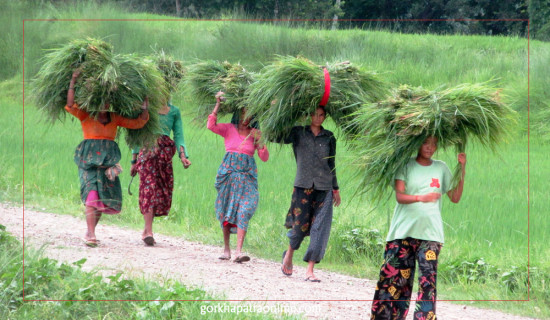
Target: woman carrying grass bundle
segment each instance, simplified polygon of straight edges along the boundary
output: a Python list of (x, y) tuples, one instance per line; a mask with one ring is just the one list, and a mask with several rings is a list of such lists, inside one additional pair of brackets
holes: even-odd
[(218, 259), (225, 260), (231, 260), (229, 241), (232, 230), (237, 229), (237, 245), (235, 262), (240, 263), (251, 260), (248, 256), (242, 254), (242, 247), (250, 219), (256, 210), (259, 198), (257, 178), (257, 169), (254, 157), (256, 149), (261, 160), (265, 162), (270, 157), (267, 147), (260, 142), (261, 132), (255, 128), (255, 123), (249, 118), (245, 118), (245, 109), (235, 111), (231, 123), (217, 124), (217, 115), (224, 93), (219, 91), (216, 96), (217, 102), (212, 112), (208, 117), (207, 128), (213, 132), (224, 137), (226, 153), (217, 173), (215, 186), (218, 192), (215, 204), (217, 218), (220, 222), (224, 239), (224, 254)]
[[(153, 148), (133, 148), (131, 174), (133, 178), (138, 172), (140, 177), (139, 198), (139, 206), (144, 219), (144, 229), (142, 233), (142, 239), (147, 246), (152, 246), (156, 243), (153, 234), (153, 223), (154, 217), (167, 216), (171, 208), (174, 179), (172, 161), (176, 149), (185, 170), (191, 165), (184, 139), (183, 127), (180, 110), (171, 104), (167, 102), (159, 109), (160, 135)], [(158, 69), (161, 73), (170, 93), (175, 92), (184, 73), (182, 64), (161, 52), (156, 58)], [(169, 137), (172, 131), (174, 140)], [(169, 101), (169, 95), (166, 100)]]
[(85, 238), (85, 244), (91, 247), (97, 247), (98, 243), (95, 233), (95, 229), (103, 213), (116, 214), (121, 211), (122, 197), (120, 182), (118, 175), (122, 170), (119, 164), (121, 156), (119, 148), (115, 140), (118, 126), (133, 129), (138, 129), (143, 127), (149, 119), (147, 97), (143, 102), (142, 111), (137, 119), (129, 119), (108, 111), (110, 106), (106, 103), (102, 111), (97, 114), (97, 119), (80, 109), (74, 100), (76, 80), (80, 74), (80, 70), (76, 70), (72, 75), (67, 96), (66, 110), (81, 121), (84, 139), (75, 150), (74, 160), (78, 167), (81, 186), (80, 191), (82, 200), (86, 207), (85, 211), (86, 215), (87, 231)]
[(285, 227), (290, 229), (287, 235), (290, 241), (288, 249), (283, 252), (283, 259), (281, 269), (283, 273), (288, 276), (292, 275), (292, 261), (294, 251), (299, 249), (301, 243), (308, 234), (311, 238), (309, 246), (303, 259), (308, 265), (305, 281), (320, 282), (313, 272), (315, 264), (320, 262), (324, 256), (330, 233), (332, 218), (332, 205), (339, 206), (341, 200), (335, 170), (336, 140), (332, 132), (323, 128), (322, 124), (326, 117), (325, 107), (319, 106), (311, 116), (311, 126), (294, 126), (287, 137), (276, 142), (292, 143), (297, 165), (297, 170), (292, 197), (291, 205), (286, 218)]
[[(162, 130), (161, 135), (157, 141), (157, 145), (152, 148), (133, 149), (131, 175), (135, 176), (138, 172), (140, 177), (139, 200), (139, 206), (145, 222), (142, 238), (146, 245), (151, 246), (155, 244), (152, 227), (154, 217), (167, 216), (171, 207), (174, 178), (173, 174), (172, 159), (177, 149), (181, 162), (186, 170), (191, 164), (185, 144), (180, 109), (168, 103), (159, 110), (159, 118)], [(170, 139), (170, 132), (173, 132), (174, 140)]]
[(437, 268), (439, 253), (444, 241), (443, 226), (441, 215), (442, 201), (441, 197), (445, 192), (453, 203), (459, 203), (463, 191), (466, 157), (464, 153), (458, 154), (458, 161), (462, 169), (462, 174), (458, 185), (451, 191), (452, 179), (451, 172), (444, 162), (431, 159), (437, 148), (437, 137), (430, 136), (422, 144), (415, 159), (411, 158), (404, 168), (397, 172), (395, 176), (395, 188), (397, 204), (386, 241), (384, 259), (373, 301), (371, 319), (405, 319), (407, 315), (411, 296), (417, 259), (419, 266), (419, 289), (414, 319), (436, 320), (436, 286)]

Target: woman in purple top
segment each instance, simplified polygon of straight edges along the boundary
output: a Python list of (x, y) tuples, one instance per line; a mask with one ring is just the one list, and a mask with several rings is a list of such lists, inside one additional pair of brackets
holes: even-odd
[(226, 153), (217, 173), (215, 186), (218, 192), (215, 204), (216, 214), (222, 228), (224, 239), (224, 253), (219, 259), (226, 260), (231, 260), (229, 241), (232, 229), (237, 228), (237, 245), (235, 262), (241, 263), (251, 260), (241, 252), (249, 221), (256, 210), (259, 198), (257, 178), (257, 169), (253, 154), (258, 150), (258, 155), (263, 162), (268, 161), (269, 153), (266, 146), (260, 142), (261, 132), (251, 126), (251, 120), (244, 118), (245, 110), (237, 111), (233, 118), (232, 123), (217, 124), (217, 115), (224, 92), (219, 92), (216, 96), (217, 102), (212, 113), (208, 117), (207, 128), (213, 132), (224, 137)]

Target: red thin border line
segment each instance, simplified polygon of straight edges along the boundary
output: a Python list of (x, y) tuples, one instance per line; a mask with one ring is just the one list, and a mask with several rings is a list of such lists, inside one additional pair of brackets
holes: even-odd
[[(214, 299), (210, 300), (201, 300), (187, 299), (189, 300), (177, 299), (168, 300), (162, 299), (164, 300), (24, 300), (24, 302), (41, 302), (45, 301), (58, 302), (80, 302), (84, 301), (89, 302), (149, 302), (153, 301), (166, 302), (170, 301), (185, 302), (189, 301), (212, 302), (365, 302), (380, 301), (384, 302), (393, 301), (412, 301), (416, 302), (423, 301), (430, 302), (433, 300), (413, 300), (415, 299), (407, 300), (362, 300), (358, 299), (342, 300), (261, 300), (257, 299), (243, 300), (218, 300)], [(473, 302), (471, 301), (480, 302), (526, 302), (529, 300), (441, 300), (437, 299), (436, 302)]]
[[(24, 292), (25, 276), (24, 271), (25, 267), (24, 258), (25, 241), (24, 230), (25, 199), (24, 194), (24, 119), (25, 93), (25, 56), (24, 52), (25, 42), (25, 21), (55, 21), (64, 22), (95, 21), (99, 22), (108, 21), (121, 21), (132, 22), (141, 21), (145, 22), (150, 21), (173, 21), (177, 22), (186, 21), (249, 21), (253, 22), (264, 21), (333, 21), (333, 19), (225, 19), (23, 19), (23, 185), (22, 189), (23, 197), (23, 302), (62, 301), (88, 301), (105, 302), (114, 301), (118, 302), (127, 301), (136, 301), (140, 302), (147, 301), (194, 301), (207, 302), (214, 301), (219, 302), (223, 301), (228, 302), (330, 302), (370, 302), (376, 300), (26, 300)], [(382, 22), (413, 21), (425, 22), (428, 21), (478, 21), (487, 22), (510, 21), (527, 21), (527, 60), (528, 64), (527, 68), (528, 72), (527, 77), (528, 86), (527, 91), (527, 136), (528, 140), (527, 147), (527, 211), (528, 215), (527, 222), (527, 241), (528, 245), (527, 252), (528, 259), (527, 264), (527, 300), (521, 300), (438, 300), (436, 301), (451, 302), (526, 302), (530, 301), (530, 208), (529, 204), (530, 200), (530, 159), (529, 155), (530, 147), (530, 128), (529, 124), (530, 102), (530, 44), (529, 33), (530, 19), (339, 19), (338, 22), (347, 21), (378, 21)], [(413, 300), (416, 301), (425, 301), (423, 300)]]
[(527, 89), (527, 137), (528, 141), (527, 146), (527, 202), (528, 223), (527, 228), (528, 229), (527, 236), (527, 241), (528, 247), (527, 254), (528, 258), (527, 265), (527, 300), (530, 301), (530, 236), (530, 205), (529, 207), (530, 199), (530, 135), (530, 121), (529, 117), (530, 113), (530, 43), (529, 38), (530, 22), (528, 19), (527, 24), (527, 63), (528, 61), (527, 68), (528, 72), (527, 77), (528, 88)]
[(22, 71), (23, 69), (23, 93), (22, 98), (23, 108), (22, 112), (23, 116), (22, 142), (23, 146), (23, 171), (22, 169), (23, 177), (22, 181), (23, 183), (22, 187), (23, 207), (22, 214), (23, 224), (22, 222), (23, 228), (23, 233), (22, 231), (23, 237), (23, 267), (22, 265), (23, 275), (22, 277), (23, 281), (23, 286), (22, 291), (23, 297), (23, 301), (25, 301), (25, 255), (24, 257), (25, 249), (25, 219), (24, 221), (25, 215), (25, 177), (25, 142), (24, 138), (25, 128), (25, 116), (24, 118), (25, 112), (25, 20), (23, 20), (23, 66)]
[[(146, 21), (226, 21), (249, 22), (331, 22), (335, 20), (331, 19), (195, 19), (176, 18), (172, 19), (24, 19), (24, 21), (49, 21), (72, 22), (86, 21), (89, 22), (98, 21), (96, 22), (115, 21), (135, 22)], [(418, 22), (439, 22), (462, 21), (496, 22), (504, 21), (511, 22), (527, 21), (529, 24), (529, 19), (467, 19), (461, 18), (459, 19), (337, 19), (338, 22)]]

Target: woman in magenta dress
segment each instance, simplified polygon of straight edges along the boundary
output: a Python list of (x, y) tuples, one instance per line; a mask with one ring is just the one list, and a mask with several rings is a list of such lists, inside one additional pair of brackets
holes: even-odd
[(226, 260), (232, 259), (229, 244), (230, 235), (236, 227), (237, 239), (237, 246), (234, 261), (240, 263), (251, 260), (248, 256), (242, 254), (242, 247), (250, 219), (256, 210), (259, 198), (257, 178), (257, 169), (254, 157), (256, 149), (261, 160), (265, 162), (270, 157), (266, 146), (260, 142), (261, 132), (252, 126), (250, 119), (244, 119), (245, 110), (237, 111), (234, 115), (231, 123), (217, 123), (217, 114), (223, 93), (216, 94), (217, 102), (213, 111), (208, 117), (207, 128), (213, 132), (224, 137), (226, 153), (217, 173), (215, 186), (218, 192), (215, 204), (216, 214), (222, 228), (224, 239), (224, 253), (219, 259)]

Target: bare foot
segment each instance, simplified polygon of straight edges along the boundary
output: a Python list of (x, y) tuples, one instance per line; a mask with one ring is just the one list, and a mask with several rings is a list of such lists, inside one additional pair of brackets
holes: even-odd
[[(291, 276), (293, 272), (293, 266), (292, 264), (285, 264), (285, 260), (288, 260), (288, 257), (286, 249), (283, 253), (281, 268), (282, 273), (287, 276)], [(286, 262), (288, 263), (288, 261)]]
[(225, 249), (223, 255), (218, 258), (221, 260), (230, 260), (231, 258), (231, 251), (229, 249)]
[(92, 241), (97, 242), (97, 240), (95, 234), (96, 233), (92, 233), (88, 231), (89, 232), (86, 232), (84, 239), (87, 241)]

